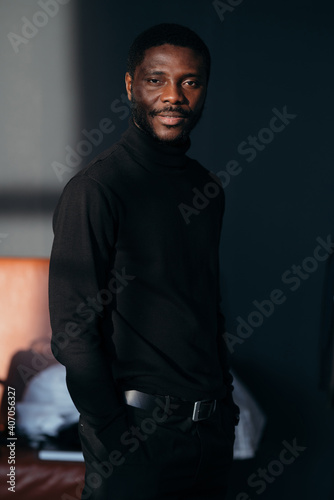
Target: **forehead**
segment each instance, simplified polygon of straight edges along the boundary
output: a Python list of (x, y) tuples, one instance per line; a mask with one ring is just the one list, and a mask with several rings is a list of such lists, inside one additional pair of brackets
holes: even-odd
[(169, 71), (176, 70), (183, 73), (196, 73), (205, 75), (206, 71), (204, 59), (202, 55), (190, 48), (186, 47), (174, 46), (169, 44), (165, 44), (160, 46), (150, 48), (145, 51), (143, 60), (136, 68), (139, 72), (154, 71), (160, 70), (161, 71)]

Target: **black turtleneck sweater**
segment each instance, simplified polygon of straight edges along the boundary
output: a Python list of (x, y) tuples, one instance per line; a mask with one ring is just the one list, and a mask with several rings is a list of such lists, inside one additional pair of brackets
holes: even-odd
[(199, 163), (186, 156), (190, 141), (178, 146), (160, 144), (132, 123), (117, 144), (100, 155), (69, 181), (64, 190), (54, 214), (54, 242), (51, 255), (49, 291), (53, 351), (56, 358), (66, 366), (68, 389), (79, 412), (104, 440), (107, 447), (111, 450), (118, 434), (116, 421), (124, 423), (125, 407), (121, 395), (121, 390), (134, 389), (153, 394), (169, 395), (191, 401), (223, 398), (231, 389), (231, 378), (226, 363), (225, 345), (222, 339), (223, 318), (219, 312), (219, 243), (224, 204), (223, 187)]

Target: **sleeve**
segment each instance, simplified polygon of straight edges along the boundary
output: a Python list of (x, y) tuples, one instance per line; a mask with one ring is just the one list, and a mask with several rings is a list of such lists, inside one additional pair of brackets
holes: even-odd
[(225, 332), (225, 319), (222, 313), (220, 311), (218, 314), (218, 333), (217, 337), (218, 351), (220, 361), (223, 373), (223, 379), (227, 390), (226, 395), (226, 400), (232, 403), (234, 409), (235, 419), (235, 425), (239, 425), (238, 424), (240, 417), (240, 409), (238, 405), (234, 401), (232, 393), (234, 389), (233, 384), (233, 377), (230, 371), (230, 366), (228, 358), (227, 347), (223, 335)]
[[(228, 352), (226, 343), (224, 339), (224, 333), (226, 332), (225, 325), (225, 317), (221, 310), (221, 300), (220, 287), (218, 287), (217, 314), (217, 346), (220, 363), (222, 369), (223, 375), (224, 384), (226, 388), (226, 398), (231, 401), (234, 406), (236, 419), (235, 421), (237, 425), (239, 418), (240, 410), (238, 406), (234, 403), (232, 393), (234, 389), (233, 384), (233, 377), (230, 371), (230, 365), (228, 357)], [(225, 207), (225, 197), (222, 189), (222, 198), (220, 224), (219, 230), (221, 234), (223, 218)]]
[(233, 377), (230, 371), (230, 366), (228, 358), (227, 347), (223, 336), (225, 332), (225, 319), (222, 313), (219, 308), (218, 313), (218, 333), (217, 338), (218, 350), (221, 367), (222, 367), (224, 384), (226, 387), (227, 391), (230, 395), (234, 389), (233, 384)]
[(125, 404), (120, 400), (112, 375), (111, 364), (105, 353), (103, 334), (104, 325), (110, 316), (110, 308), (97, 300), (101, 291), (107, 289), (107, 284), (111, 277), (111, 261), (115, 244), (116, 224), (111, 205), (100, 184), (86, 176), (79, 176), (73, 178), (65, 188), (54, 214), (54, 240), (50, 259), (49, 282), (49, 306), (52, 331), (52, 350), (57, 360), (66, 367), (66, 379), (69, 392), (82, 418), (92, 427), (107, 449), (112, 449), (116, 446), (120, 436), (127, 428)]

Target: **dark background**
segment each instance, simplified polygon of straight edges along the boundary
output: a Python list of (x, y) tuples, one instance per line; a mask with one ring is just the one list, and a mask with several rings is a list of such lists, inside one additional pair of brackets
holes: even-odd
[[(282, 282), (282, 274), (312, 255), (317, 243), (316, 238), (334, 234), (333, 173), (332, 158), (333, 76), (331, 58), (333, 46), (332, 13), (329, 3), (244, 0), (224, 14), (222, 21), (211, 1), (171, 0), (167, 2), (132, 1), (122, 2), (82, 0), (76, 4), (79, 27), (81, 123), (87, 129), (96, 128), (101, 119), (110, 117), (116, 129), (91, 153), (92, 157), (118, 139), (127, 126), (126, 111), (110, 110), (111, 103), (123, 95), (126, 54), (133, 38), (149, 26), (162, 22), (176, 22), (194, 29), (208, 45), (212, 55), (212, 70), (206, 107), (202, 120), (192, 135), (192, 145), (189, 155), (198, 159), (207, 168), (215, 172), (225, 171), (228, 160), (237, 160), (243, 171), (232, 178), (226, 188), (226, 209), (221, 248), (221, 279), (224, 309), (229, 333), (236, 335), (237, 317), (245, 319), (256, 309), (252, 302), (268, 299), (273, 289), (281, 289), (286, 298), (250, 337), (234, 345), (231, 360), (232, 367), (260, 403), (267, 417), (267, 425), (256, 459), (235, 462), (229, 499), (243, 500), (247, 498), (325, 500), (334, 498), (333, 485), (334, 449), (333, 414), (325, 391), (319, 389), (320, 358), (319, 350), (322, 328), (323, 293), (328, 262), (319, 262), (318, 268), (300, 280), (299, 288), (291, 292), (291, 285)], [(284, 107), (296, 117), (261, 150), (252, 161), (238, 152), (239, 144), (269, 125), (275, 107), (282, 112)], [(261, 494), (247, 483), (248, 477), (278, 458), (285, 441), (292, 442), (307, 448), (271, 482)]]

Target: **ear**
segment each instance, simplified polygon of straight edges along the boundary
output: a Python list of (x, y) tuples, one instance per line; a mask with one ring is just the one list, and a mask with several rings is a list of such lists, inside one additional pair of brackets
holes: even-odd
[(132, 78), (128, 72), (127, 72), (125, 76), (125, 84), (126, 88), (127, 96), (129, 100), (130, 101), (131, 101), (131, 97), (132, 83)]

